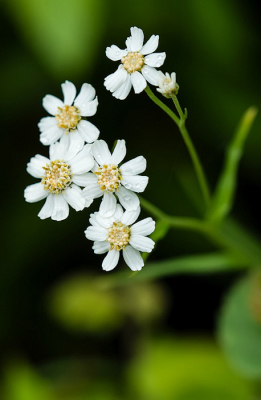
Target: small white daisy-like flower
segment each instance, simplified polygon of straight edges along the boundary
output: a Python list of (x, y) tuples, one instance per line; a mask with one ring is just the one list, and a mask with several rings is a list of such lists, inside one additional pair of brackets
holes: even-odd
[(105, 217), (109, 217), (115, 212), (117, 201), (115, 195), (116, 193), (120, 203), (128, 211), (136, 210), (140, 204), (138, 196), (133, 192), (144, 192), (148, 182), (148, 177), (137, 175), (145, 171), (146, 167), (146, 161), (144, 157), (140, 156), (119, 166), (126, 154), (126, 149), (125, 140), (118, 140), (112, 155), (106, 142), (102, 140), (97, 140), (92, 146), (92, 153), (96, 161), (96, 164), (91, 173), (86, 174), (88, 182), (86, 186), (83, 190), (83, 195), (88, 201), (103, 196), (100, 208), (100, 213)]
[(38, 126), (41, 132), (40, 136), (40, 140), (43, 145), (51, 145), (65, 135), (69, 135), (69, 138), (80, 145), (84, 145), (84, 142), (91, 143), (97, 139), (99, 135), (99, 131), (96, 126), (83, 118), (86, 117), (93, 116), (97, 110), (98, 100), (95, 96), (96, 92), (92, 85), (85, 83), (82, 86), (80, 92), (76, 98), (76, 89), (74, 84), (66, 80), (61, 86), (64, 97), (64, 101), (63, 101), (52, 95), (46, 95), (43, 99), (43, 106), (47, 112), (54, 117), (43, 117), (38, 124)]
[(82, 210), (93, 202), (85, 199), (82, 195), (82, 189), (78, 186), (85, 186), (86, 182), (86, 173), (92, 169), (94, 164), (94, 160), (91, 151), (91, 144), (83, 146), (80, 150), (69, 141), (68, 137), (64, 136), (61, 141), (51, 145), (49, 149), (50, 159), (38, 154), (30, 160), (27, 166), (27, 172), (36, 178), (41, 178), (41, 182), (27, 186), (24, 192), (25, 201), (32, 203), (39, 201), (46, 198), (46, 202), (40, 211), (38, 215), (41, 219), (45, 219), (49, 217), (54, 220), (58, 221), (66, 219), (69, 214), (69, 205), (77, 211)]
[(123, 258), (131, 270), (135, 271), (139, 271), (144, 265), (140, 252), (151, 252), (155, 244), (153, 240), (147, 237), (149, 235), (155, 230), (155, 222), (150, 217), (142, 220), (132, 225), (137, 219), (140, 213), (140, 206), (134, 211), (123, 211), (122, 207), (118, 204), (114, 213), (110, 218), (105, 218), (98, 211), (90, 215), (90, 220), (91, 226), (88, 227), (85, 232), (87, 239), (94, 241), (93, 249), (95, 254), (102, 254), (108, 252), (102, 263), (102, 267), (105, 271), (109, 271), (115, 268), (118, 263), (121, 249), (123, 252)]
[(165, 97), (167, 98), (171, 98), (177, 95), (179, 87), (177, 83), (176, 82), (176, 74), (174, 71), (171, 75), (171, 77), (167, 72), (164, 76), (164, 72), (158, 71), (158, 84), (159, 88), (155, 89), (159, 92)]
[(145, 89), (147, 85), (147, 81), (151, 84), (157, 86), (158, 84), (158, 72), (154, 67), (161, 67), (165, 61), (166, 53), (154, 53), (158, 46), (159, 39), (159, 35), (152, 35), (145, 45), (143, 45), (144, 37), (143, 31), (135, 26), (130, 29), (132, 35), (126, 39), (126, 45), (127, 49), (123, 50), (114, 45), (106, 48), (106, 56), (113, 61), (117, 61), (121, 60), (122, 64), (118, 68), (116, 72), (106, 77), (104, 84), (107, 90), (111, 91), (116, 98), (123, 100), (128, 96), (132, 86), (133, 86), (135, 93), (139, 93)]

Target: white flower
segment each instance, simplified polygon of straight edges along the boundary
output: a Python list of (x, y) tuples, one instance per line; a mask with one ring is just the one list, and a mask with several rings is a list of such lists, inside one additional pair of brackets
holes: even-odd
[(94, 241), (93, 249), (95, 254), (101, 254), (108, 252), (102, 263), (102, 267), (105, 271), (109, 271), (115, 268), (119, 260), (120, 250), (123, 250), (123, 258), (131, 270), (138, 271), (145, 265), (139, 251), (151, 252), (155, 245), (154, 241), (146, 236), (151, 234), (155, 229), (155, 222), (150, 217), (142, 220), (132, 225), (137, 219), (140, 213), (140, 206), (134, 211), (123, 211), (122, 207), (118, 204), (114, 213), (110, 218), (104, 218), (98, 211), (90, 215), (90, 222), (92, 226), (88, 227), (85, 232), (87, 239)]
[(78, 186), (85, 186), (86, 182), (86, 173), (91, 170), (94, 164), (94, 160), (91, 151), (91, 144), (83, 146), (80, 150), (69, 141), (68, 136), (63, 136), (60, 142), (51, 145), (49, 149), (50, 155), (50, 159), (38, 154), (30, 160), (27, 166), (27, 172), (36, 178), (41, 178), (41, 182), (26, 187), (24, 194), (26, 201), (32, 203), (46, 198), (46, 202), (40, 211), (38, 215), (41, 219), (50, 218), (59, 221), (67, 218), (69, 214), (69, 205), (77, 211), (89, 206), (92, 201), (87, 201), (82, 195), (82, 189)]
[(98, 102), (97, 97), (95, 97), (95, 90), (90, 84), (84, 83), (81, 88), (80, 92), (76, 98), (76, 89), (74, 84), (66, 80), (61, 86), (64, 97), (64, 101), (62, 101), (56, 97), (51, 95), (46, 95), (43, 99), (43, 106), (49, 114), (53, 115), (53, 117), (43, 117), (38, 124), (38, 126), (41, 132), (40, 136), (40, 140), (43, 145), (51, 145), (65, 135), (69, 136), (71, 141), (72, 140), (82, 146), (85, 142), (90, 143), (94, 142), (99, 136), (99, 130), (91, 123), (85, 119), (82, 118), (92, 116), (96, 113)]
[(146, 161), (144, 157), (140, 156), (123, 164), (119, 168), (119, 165), (126, 155), (126, 151), (125, 140), (118, 140), (112, 155), (110, 152), (107, 143), (102, 140), (97, 140), (92, 146), (92, 153), (97, 163), (92, 173), (86, 174), (87, 182), (86, 186), (83, 190), (83, 195), (88, 201), (103, 196), (100, 208), (100, 213), (105, 217), (110, 217), (115, 211), (117, 202), (114, 194), (117, 194), (119, 201), (127, 211), (136, 210), (140, 204), (138, 196), (133, 192), (144, 192), (148, 182), (148, 177), (138, 175), (146, 170)]
[(165, 76), (161, 71), (158, 71), (158, 84), (159, 88), (155, 89), (167, 98), (171, 98), (175, 96), (178, 92), (179, 87), (177, 83), (176, 82), (176, 74), (174, 71), (171, 75), (171, 77), (167, 72)]
[(121, 60), (122, 64), (118, 68), (116, 72), (106, 77), (104, 84), (107, 90), (111, 91), (116, 98), (123, 100), (128, 96), (132, 86), (133, 86), (135, 93), (139, 93), (145, 89), (147, 85), (147, 81), (151, 84), (157, 86), (158, 84), (158, 71), (153, 67), (161, 67), (165, 60), (166, 52), (151, 54), (158, 48), (159, 36), (152, 35), (145, 45), (143, 45), (144, 37), (143, 31), (135, 26), (130, 29), (132, 35), (126, 39), (126, 45), (127, 49), (123, 50), (114, 45), (106, 48), (106, 56), (113, 61), (117, 61)]

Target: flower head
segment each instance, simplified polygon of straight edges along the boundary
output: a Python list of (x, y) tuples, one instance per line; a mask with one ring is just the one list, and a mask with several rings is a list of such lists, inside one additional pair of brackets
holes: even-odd
[(167, 72), (165, 76), (161, 71), (158, 71), (158, 84), (159, 88), (155, 89), (159, 92), (162, 93), (163, 96), (167, 98), (171, 98), (177, 95), (179, 87), (177, 83), (176, 82), (176, 74), (174, 71), (171, 75), (171, 77)]
[(46, 201), (38, 215), (42, 219), (50, 217), (54, 220), (60, 221), (67, 218), (69, 214), (69, 204), (77, 211), (89, 206), (93, 201), (87, 200), (82, 196), (82, 189), (78, 186), (85, 186), (86, 180), (86, 173), (91, 170), (94, 164), (94, 160), (91, 151), (91, 145), (86, 145), (79, 149), (70, 142), (67, 136), (63, 136), (60, 142), (50, 145), (50, 159), (38, 154), (30, 160), (27, 166), (27, 172), (36, 178), (40, 178), (41, 182), (28, 186), (24, 191), (25, 200), (32, 203), (46, 198)]
[(91, 143), (97, 139), (99, 135), (99, 130), (91, 123), (83, 118), (92, 116), (96, 113), (98, 102), (97, 97), (95, 97), (95, 90), (90, 84), (84, 83), (81, 88), (80, 92), (76, 98), (76, 89), (74, 84), (68, 81), (66, 81), (61, 85), (64, 97), (64, 101), (62, 101), (56, 97), (51, 95), (46, 95), (43, 99), (43, 107), (54, 117), (45, 117), (41, 119), (38, 125), (41, 132), (40, 137), (41, 144), (50, 145), (54, 143), (67, 134), (70, 140), (80, 145), (84, 145), (84, 142)]
[(146, 161), (144, 157), (140, 156), (119, 166), (126, 154), (125, 140), (118, 140), (112, 155), (106, 142), (102, 140), (97, 140), (92, 146), (92, 152), (96, 162), (95, 166), (91, 173), (86, 174), (88, 182), (86, 186), (83, 190), (83, 195), (88, 201), (103, 196), (100, 208), (100, 213), (105, 217), (110, 217), (115, 211), (117, 202), (115, 195), (116, 194), (120, 202), (125, 209), (129, 211), (136, 210), (139, 205), (139, 197), (133, 192), (144, 192), (148, 182), (148, 177), (138, 175), (146, 170)]
[(150, 217), (133, 224), (137, 219), (140, 213), (140, 206), (134, 211), (123, 211), (122, 207), (118, 204), (113, 215), (109, 218), (105, 218), (98, 212), (91, 214), (90, 219), (91, 226), (88, 227), (85, 232), (87, 239), (94, 241), (93, 249), (95, 254), (102, 254), (108, 252), (102, 263), (102, 268), (107, 271), (114, 269), (118, 263), (121, 249), (124, 260), (131, 270), (138, 271), (145, 265), (139, 251), (151, 252), (155, 244), (153, 240), (147, 237), (149, 235), (155, 230), (155, 222)]
[(121, 63), (116, 72), (106, 77), (104, 84), (107, 90), (111, 91), (114, 97), (123, 100), (128, 96), (132, 86), (133, 86), (135, 93), (139, 93), (145, 89), (147, 85), (147, 81), (153, 85), (158, 86), (158, 72), (154, 67), (160, 67), (164, 62), (166, 56), (166, 52), (160, 53), (154, 53), (158, 46), (159, 36), (152, 35), (145, 45), (143, 45), (144, 37), (143, 31), (135, 26), (130, 29), (132, 35), (126, 39), (126, 49), (122, 50), (114, 45), (106, 48), (106, 56), (112, 60), (117, 61), (121, 60)]

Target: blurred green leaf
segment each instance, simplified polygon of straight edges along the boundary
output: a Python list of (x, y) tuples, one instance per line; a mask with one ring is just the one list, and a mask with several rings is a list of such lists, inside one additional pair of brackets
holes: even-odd
[(225, 271), (237, 270), (239, 268), (245, 268), (247, 265), (245, 258), (240, 256), (240, 258), (233, 254), (224, 252), (218, 252), (214, 253), (210, 253), (177, 258), (157, 262), (148, 262), (142, 270), (134, 275), (133, 273), (126, 272), (120, 272), (113, 275), (97, 277), (96, 282), (106, 288), (111, 288), (124, 286), (133, 284), (140, 281), (145, 281), (159, 278), (159, 277), (177, 274), (193, 273), (197, 274), (208, 273), (215, 273)]
[(244, 114), (240, 122), (234, 138), (228, 148), (226, 156), (225, 164), (215, 191), (210, 211), (208, 216), (210, 220), (217, 222), (221, 222), (228, 214), (232, 208), (236, 186), (237, 173), (240, 160), (242, 156), (244, 143), (249, 133), (257, 113), (257, 109), (254, 107), (250, 107)]
[(4, 2), (8, 11), (14, 21), (28, 44), (48, 69), (61, 81), (66, 78), (70, 79), (90, 69), (95, 55), (98, 48), (99, 41), (103, 32), (105, 5), (105, 0), (58, 0), (54, 1), (50, 0), (16, 0)]
[(107, 332), (114, 329), (120, 325), (122, 321), (122, 315), (117, 295), (113, 292), (100, 290), (95, 285), (92, 278), (87, 276), (75, 276), (67, 279), (57, 285), (52, 291), (49, 297), (49, 308), (52, 315), (56, 319), (66, 328), (74, 331)]
[(237, 370), (247, 377), (256, 378), (261, 379), (261, 323), (259, 319), (261, 315), (261, 301), (258, 306), (259, 310), (256, 309), (256, 296), (261, 296), (261, 281), (259, 287), (259, 293), (256, 292), (255, 279), (249, 277), (242, 280), (233, 286), (224, 303), (219, 321), (219, 337), (223, 350), (233, 366)]
[(128, 378), (130, 390), (134, 392), (133, 398), (156, 400), (233, 400), (250, 400), (252, 393), (252, 389), (250, 384), (238, 376), (230, 369), (218, 348), (208, 340), (204, 339), (188, 340), (174, 340), (165, 336), (165, 338), (155, 339), (143, 344), (141, 351), (131, 363), (128, 372)]
[(32, 368), (27, 364), (21, 361), (13, 362), (6, 366), (5, 371), (3, 383), (3, 396), (4, 400), (53, 400), (57, 399), (52, 390), (49, 382), (48, 382), (42, 377)]

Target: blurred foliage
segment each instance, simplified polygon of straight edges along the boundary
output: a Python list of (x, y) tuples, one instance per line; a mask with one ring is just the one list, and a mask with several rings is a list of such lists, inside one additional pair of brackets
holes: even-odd
[(225, 165), (219, 179), (215, 193), (212, 200), (212, 206), (208, 217), (215, 222), (221, 222), (229, 213), (232, 207), (234, 200), (239, 163), (243, 153), (243, 147), (246, 139), (251, 129), (252, 125), (257, 113), (257, 108), (251, 107), (244, 113), (232, 142), (229, 146), (227, 150)]
[(6, 1), (5, 5), (11, 18), (14, 19), (15, 23), (26, 43), (36, 55), (41, 63), (55, 76), (60, 80), (68, 79), (69, 75), (73, 79), (79, 74), (88, 70), (90, 66), (88, 60), (93, 58), (97, 53), (97, 46), (103, 32), (105, 13), (105, 0), (76, 0), (72, 3), (68, 0), (40, 0), (36, 2), (33, 0), (15, 0), (13, 1)]
[(111, 289), (106, 280), (98, 280), (91, 276), (85, 275), (80, 275), (68, 278), (54, 287), (48, 297), (48, 307), (52, 316), (66, 328), (78, 332), (92, 332), (98, 334), (104, 335), (111, 331), (119, 329), (123, 324), (127, 317), (130, 317), (140, 325), (146, 325), (156, 319), (163, 317), (166, 306), (166, 296), (161, 288), (158, 284), (148, 283), (143, 283), (122, 288)]
[(1, 398), (4, 400), (33, 400), (37, 399), (42, 400), (56, 400), (56, 396), (55, 396), (51, 387), (50, 382), (42, 377), (31, 367), (23, 361), (16, 360), (11, 362), (5, 367), (3, 388)]
[(245, 376), (257, 379), (261, 379), (261, 288), (261, 280), (260, 271), (240, 281), (234, 285), (229, 293), (223, 306), (219, 322), (219, 334), (220, 342), (225, 353), (235, 369), (242, 373)]
[(220, 350), (207, 339), (196, 339), (190, 340), (180, 339), (174, 340), (169, 337), (162, 337), (141, 344), (140, 351), (138, 355), (132, 362), (129, 368), (128, 373), (129, 384), (135, 398), (141, 399), (162, 400), (207, 400), (211, 399), (242, 400), (247, 400), (251, 398), (252, 393), (252, 389), (251, 385), (239, 377), (228, 368)]

